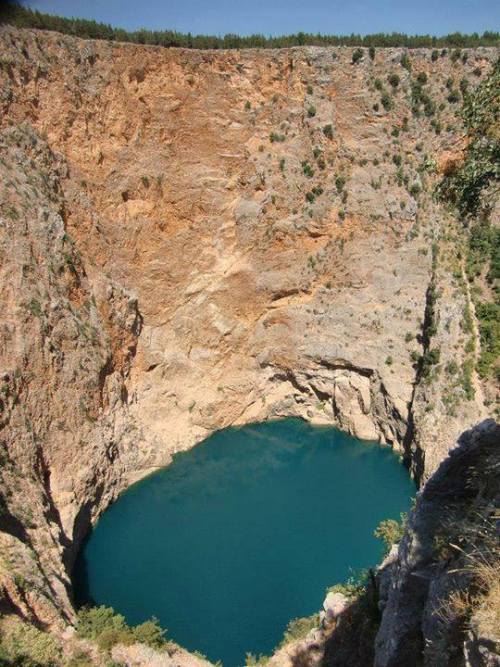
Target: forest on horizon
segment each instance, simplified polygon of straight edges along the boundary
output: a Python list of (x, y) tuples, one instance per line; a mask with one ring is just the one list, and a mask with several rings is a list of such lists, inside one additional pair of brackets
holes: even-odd
[(0, 10), (0, 23), (6, 23), (21, 28), (32, 28), (59, 32), (83, 38), (169, 47), (191, 48), (196, 49), (281, 48), (297, 46), (341, 46), (364, 47), (450, 48), (470, 48), (480, 46), (500, 46), (500, 33), (494, 31), (466, 34), (457, 32), (442, 36), (422, 35), (409, 35), (401, 33), (381, 33), (366, 35), (353, 34), (349, 35), (331, 35), (299, 32), (295, 34), (279, 36), (265, 36), (261, 34), (242, 36), (235, 34), (227, 34), (223, 36), (209, 35), (196, 35), (169, 30), (149, 30), (144, 28), (134, 31), (129, 31), (92, 20), (87, 19), (62, 17), (33, 10), (18, 3), (8, 1)]

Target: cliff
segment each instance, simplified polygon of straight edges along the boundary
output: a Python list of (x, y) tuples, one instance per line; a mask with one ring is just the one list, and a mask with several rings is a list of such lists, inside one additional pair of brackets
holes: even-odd
[[(468, 49), (464, 58), (432, 57), (430, 50), (381, 49), (353, 64), (353, 48), (298, 48), (278, 50), (190, 51), (82, 40), (57, 34), (0, 27), (0, 169), (2, 178), (0, 228), (2, 322), (0, 427), (1, 477), (0, 587), (3, 607), (43, 626), (62, 630), (73, 618), (70, 573), (81, 539), (99, 514), (126, 486), (217, 429), (233, 424), (291, 414), (334, 424), (362, 438), (375, 438), (401, 452), (417, 479), (423, 482), (436, 470), (461, 432), (487, 416), (481, 383), (465, 366), (473, 356), (463, 329), (464, 314), (470, 307), (470, 294), (457, 253), (460, 236), (453, 213), (431, 195), (449, 165), (461, 159), (468, 139), (456, 111), (460, 81), (472, 88), (490, 72), (496, 49)], [(455, 376), (443, 371), (453, 363)]]
[(304, 664), (313, 667), (364, 667), (370, 665), (377, 667), (452, 667), (496, 667), (500, 661), (499, 588), (498, 506), (500, 485), (498, 445), (500, 441), (500, 427), (491, 418), (463, 433), (449, 456), (443, 461), (418, 495), (399, 545), (395, 544), (366, 585), (352, 584), (336, 586), (326, 597), (320, 623), (302, 637), (287, 644), (263, 663), (270, 667), (297, 667)]
[[(498, 445), (500, 441), (500, 427), (492, 420), (487, 420), (474, 429), (463, 434), (455, 448), (430, 479), (420, 495), (396, 557), (387, 561), (380, 575), (382, 579), (380, 605), (384, 610), (375, 643), (375, 667), (424, 664), (429, 665), (461, 664), (464, 657), (467, 665), (496, 665), (499, 660), (498, 612), (498, 541), (496, 509), (499, 503), (500, 482), (498, 460)], [(471, 613), (470, 630), (466, 630)]]

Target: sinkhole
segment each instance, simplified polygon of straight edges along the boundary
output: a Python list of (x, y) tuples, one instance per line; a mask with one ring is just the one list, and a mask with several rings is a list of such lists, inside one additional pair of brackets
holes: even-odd
[(212, 661), (222, 660), (224, 667), (244, 665), (246, 652), (269, 654), (280, 641), (290, 619), (309, 615), (320, 610), (327, 586), (346, 581), (356, 571), (376, 565), (383, 554), (383, 546), (372, 533), (382, 519), (395, 518), (408, 509), (415, 489), (404, 466), (390, 449), (373, 442), (362, 441), (329, 426), (313, 426), (299, 419), (283, 419), (219, 431), (192, 449), (176, 455), (171, 465), (134, 484), (104, 513), (83, 546), (74, 569), (74, 585), (77, 602), (111, 606), (134, 625), (154, 616), (167, 631), (167, 636), (189, 650), (202, 652)]

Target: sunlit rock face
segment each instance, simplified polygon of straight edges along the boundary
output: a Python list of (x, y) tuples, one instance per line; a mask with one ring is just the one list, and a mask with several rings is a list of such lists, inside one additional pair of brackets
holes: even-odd
[[(358, 437), (381, 440), (404, 454), (417, 477), (424, 479), (438, 466), (458, 433), (484, 416), (480, 386), (469, 402), (443, 372), (422, 383), (415, 361), (423, 352), (421, 334), (431, 284), (437, 291), (435, 339), (442, 365), (465, 358), (460, 322), (467, 296), (453, 278), (453, 219), (430, 195), (443, 170), (462, 154), (463, 129), (447, 96), (446, 79), (467, 77), (472, 87), (492, 68), (494, 49), (469, 49), (466, 63), (441, 57), (433, 63), (429, 49), (410, 50), (411, 72), (401, 66), (402, 49), (377, 49), (375, 56), (352, 64), (352, 48), (299, 48), (279, 50), (189, 51), (85, 41), (62, 35), (1, 27), (0, 292), (3, 308), (0, 360), (1, 367), (2, 547), (12, 566), (2, 567), (0, 584), (12, 608), (50, 625), (73, 617), (69, 575), (82, 535), (121, 489), (221, 427), (279, 416), (295, 416), (335, 425)], [(428, 75), (425, 90), (437, 110), (431, 118), (415, 100), (412, 85), (420, 72)], [(440, 398), (447, 392), (457, 396), (452, 410)], [(395, 71), (401, 79), (394, 91), (386, 78)], [(382, 98), (385, 89), (392, 102), (386, 111)]]

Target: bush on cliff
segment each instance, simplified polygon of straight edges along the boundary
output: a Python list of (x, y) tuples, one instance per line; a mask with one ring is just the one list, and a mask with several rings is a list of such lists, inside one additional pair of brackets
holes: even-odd
[[(500, 141), (498, 133), (500, 70), (500, 59), (489, 76), (482, 81), (473, 93), (465, 92), (461, 115), (468, 131), (469, 141), (462, 163), (451, 163), (438, 187), (439, 196), (455, 204), (462, 217), (467, 219), (466, 231), (468, 244), (465, 268), (468, 280), (472, 284), (478, 281), (478, 290), (472, 290), (478, 320), (481, 348), (476, 368), (482, 378), (500, 376), (500, 232), (490, 219), (494, 194), (500, 180)], [(480, 298), (482, 287), (487, 287), (487, 298)]]
[(386, 553), (389, 552), (393, 544), (399, 543), (402, 538), (403, 537), (407, 521), (407, 515), (402, 513), (400, 521), (389, 519), (381, 521), (374, 532), (374, 536), (384, 542)]
[(58, 642), (52, 635), (43, 632), (31, 625), (21, 622), (17, 622), (2, 638), (2, 642), (0, 646), (0, 667), (17, 665), (21, 667), (51, 667), (60, 664), (61, 649)]
[(78, 614), (78, 619), (76, 627), (78, 636), (95, 641), (102, 650), (109, 650), (118, 643), (129, 645), (135, 642), (145, 644), (155, 649), (161, 649), (167, 644), (164, 636), (166, 631), (161, 628), (155, 618), (133, 627), (127, 625), (123, 616), (114, 612), (113, 608), (102, 606), (87, 608), (81, 609)]
[(388, 81), (390, 85), (394, 88), (397, 88), (400, 82), (400, 78), (397, 74), (393, 73), (388, 76)]
[(355, 64), (360, 60), (363, 58), (363, 51), (359, 48), (355, 50), (352, 55), (352, 63)]
[(309, 617), (297, 618), (293, 619), (288, 623), (281, 645), (282, 646), (291, 642), (305, 638), (308, 633), (314, 628), (319, 627), (319, 614), (316, 613)]

